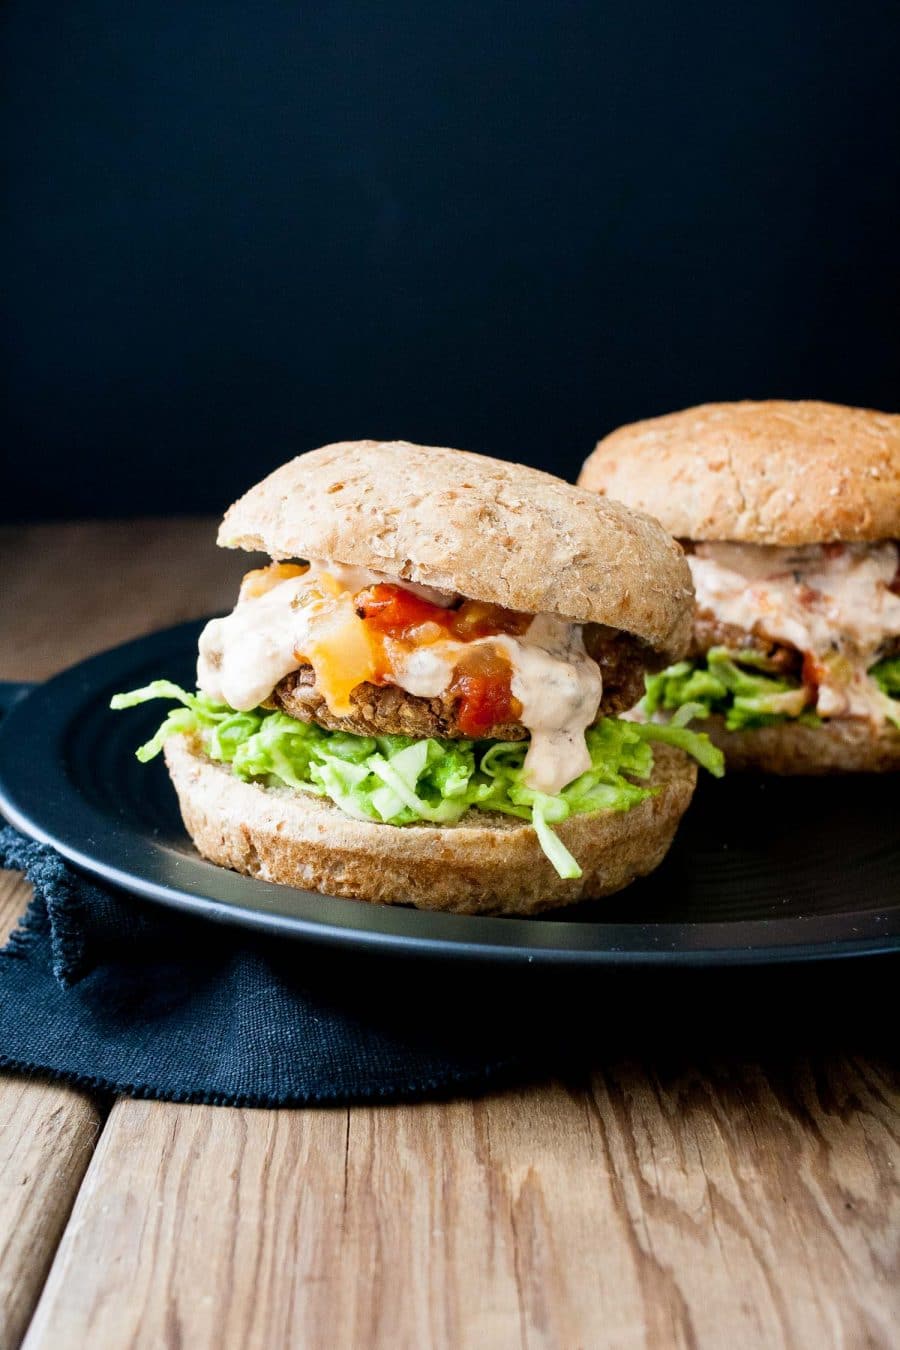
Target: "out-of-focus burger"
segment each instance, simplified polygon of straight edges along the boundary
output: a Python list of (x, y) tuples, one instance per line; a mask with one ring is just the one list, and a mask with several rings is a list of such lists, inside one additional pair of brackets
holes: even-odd
[(273, 562), (246, 574), (234, 612), (208, 623), (200, 639), (196, 694), (161, 681), (112, 701), (119, 708), (159, 696), (181, 701), (140, 755), (147, 759), (163, 747), (187, 828), (200, 852), (212, 861), (272, 881), (343, 896), (467, 912), (527, 913), (616, 890), (659, 864), (692, 794), (697, 768), (685, 750), (719, 772), (722, 758), (709, 741), (681, 726), (638, 726), (614, 716), (638, 698), (645, 674), (685, 654), (694, 598), (683, 552), (655, 521), (535, 470), (463, 452), (394, 442), (361, 441), (331, 445), (292, 460), (249, 491), (226, 513), (218, 543), (268, 554)]
[(601, 441), (583, 467), (579, 483), (654, 515), (685, 545), (698, 599), (689, 657), (648, 680), (643, 711), (656, 716), (692, 705), (734, 768), (755, 768), (783, 774), (896, 770), (900, 763), (900, 416), (812, 401), (767, 401), (711, 404), (622, 427)]

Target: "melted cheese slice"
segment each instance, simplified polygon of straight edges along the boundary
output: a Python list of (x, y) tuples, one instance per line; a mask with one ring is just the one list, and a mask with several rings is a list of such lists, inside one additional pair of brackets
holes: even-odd
[(326, 608), (308, 626), (308, 635), (295, 650), (295, 654), (313, 667), (317, 685), (332, 713), (339, 716), (352, 712), (350, 693), (360, 684), (373, 681), (376, 674), (376, 650), (366, 626), (343, 596), (338, 596), (333, 605)]
[(212, 698), (241, 711), (252, 710), (268, 698), (278, 682), (307, 662), (313, 667), (319, 688), (334, 715), (345, 715), (351, 711), (350, 694), (353, 688), (375, 677), (376, 652), (363, 621), (356, 615), (351, 594), (336, 587), (322, 586), (320, 577), (307, 573), (280, 582), (260, 594), (240, 602), (229, 616), (211, 621), (201, 634), (197, 674), (199, 687)]

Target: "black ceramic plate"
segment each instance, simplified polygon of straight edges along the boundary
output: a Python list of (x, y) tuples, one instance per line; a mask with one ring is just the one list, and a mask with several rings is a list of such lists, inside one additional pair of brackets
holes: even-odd
[(166, 708), (160, 702), (116, 714), (107, 709), (111, 694), (165, 676), (191, 687), (199, 623), (190, 623), (123, 645), (64, 672), (16, 702), (0, 727), (0, 807), (14, 825), (57, 848), (77, 866), (149, 899), (227, 921), (307, 939), (431, 955), (581, 964), (716, 964), (823, 958), (900, 950), (900, 868), (894, 780), (872, 777), (823, 780), (732, 779), (716, 783), (702, 775), (697, 794), (667, 860), (657, 872), (609, 899), (575, 907), (551, 919), (500, 919), (431, 914), (403, 907), (381, 907), (263, 883), (208, 864), (196, 854), (182, 826), (173, 792), (161, 760), (141, 767), (133, 749), (151, 734)]

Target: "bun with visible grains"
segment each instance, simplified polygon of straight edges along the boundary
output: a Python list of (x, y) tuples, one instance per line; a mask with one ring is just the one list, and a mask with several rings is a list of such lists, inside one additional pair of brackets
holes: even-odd
[(530, 613), (554, 613), (577, 622), (607, 625), (634, 634), (659, 651), (673, 655), (685, 649), (691, 592), (690, 575), (681, 550), (657, 522), (535, 469), (458, 450), (399, 442), (361, 441), (332, 444), (297, 457), (270, 474), (228, 509), (219, 531), (220, 546), (266, 552), (274, 558), (328, 558)]
[(871, 541), (900, 536), (900, 415), (811, 401), (768, 400), (708, 404), (621, 427), (601, 440), (583, 467), (578, 483), (653, 515), (677, 538), (788, 546), (836, 541)]
[(842, 773), (895, 772), (900, 770), (900, 735), (891, 724), (874, 729), (865, 720), (844, 718), (832, 719), (817, 726), (810, 726), (794, 721), (786, 721), (778, 725), (727, 732), (722, 718), (713, 716), (703, 722), (703, 728), (725, 754), (729, 771), (757, 771), (779, 775), (809, 775), (818, 776)]
[(200, 853), (211, 861), (270, 882), (383, 904), (402, 904), (466, 914), (529, 915), (585, 898), (607, 896), (655, 869), (665, 856), (695, 787), (696, 765), (683, 754), (664, 745), (656, 748), (652, 784), (658, 791), (627, 812), (605, 811), (572, 817), (557, 826), (557, 834), (582, 863), (581, 879), (560, 879), (542, 851), (534, 829), (521, 820), (502, 814), (470, 813), (451, 826), (416, 825), (399, 827), (355, 820), (325, 799), (239, 781), (225, 766), (211, 762), (188, 738), (179, 735), (167, 742), (165, 756), (186, 827)]

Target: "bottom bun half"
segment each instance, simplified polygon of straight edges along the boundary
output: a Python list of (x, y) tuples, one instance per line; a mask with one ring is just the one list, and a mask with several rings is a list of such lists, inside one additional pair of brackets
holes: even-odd
[(665, 856), (695, 787), (696, 765), (679, 751), (663, 745), (654, 745), (655, 767), (650, 783), (660, 790), (627, 812), (610, 811), (571, 817), (554, 828), (583, 870), (581, 879), (561, 880), (542, 851), (533, 828), (514, 818), (498, 814), (470, 812), (453, 826), (395, 826), (355, 820), (327, 800), (285, 789), (269, 788), (237, 779), (226, 766), (210, 761), (190, 738), (176, 735), (166, 744), (166, 762), (179, 799), (183, 821), (199, 852), (210, 861), (264, 880), (341, 897), (460, 913), (525, 915), (614, 892), (655, 869)]
[(833, 719), (812, 727), (793, 722), (755, 729), (726, 731), (723, 718), (715, 716), (705, 719), (700, 726), (724, 752), (728, 771), (757, 771), (780, 775), (819, 775), (839, 773), (900, 771), (900, 732), (889, 725), (877, 729), (861, 719)]

